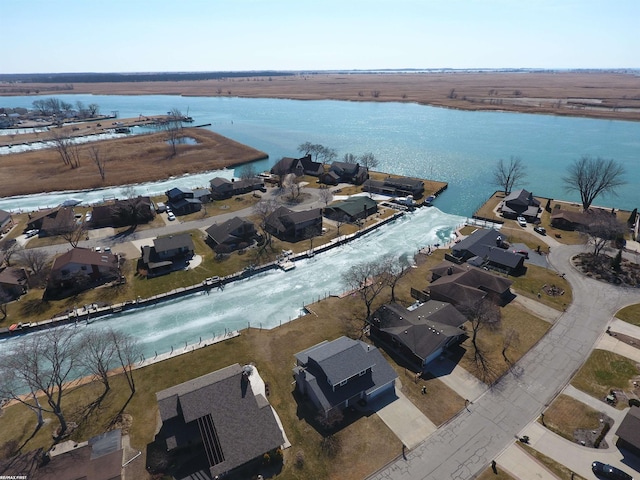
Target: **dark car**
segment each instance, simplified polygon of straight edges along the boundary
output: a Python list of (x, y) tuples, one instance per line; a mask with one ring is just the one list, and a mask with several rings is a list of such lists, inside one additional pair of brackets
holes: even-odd
[(600, 478), (614, 480), (633, 480), (632, 476), (617, 468), (607, 464), (600, 462), (596, 461), (592, 463), (592, 470), (594, 474)]
[(527, 250), (514, 250), (514, 253), (524, 256), (525, 259), (527, 259), (529, 258), (529, 254)]
[(541, 235), (546, 235), (546, 229), (543, 227), (539, 226), (535, 226), (533, 230)]

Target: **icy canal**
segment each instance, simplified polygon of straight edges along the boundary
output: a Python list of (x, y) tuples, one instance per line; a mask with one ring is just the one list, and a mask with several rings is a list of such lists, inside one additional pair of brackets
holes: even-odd
[[(387, 254), (412, 257), (419, 249), (428, 245), (448, 243), (453, 237), (455, 229), (463, 223), (465, 218), (444, 213), (433, 207), (419, 209), (357, 239), (309, 259), (296, 262), (296, 268), (287, 272), (273, 270), (225, 286), (224, 290), (213, 289), (208, 293), (195, 294), (151, 306), (103, 317), (88, 324), (80, 323), (76, 328), (103, 328), (107, 325), (132, 335), (137, 339), (146, 358), (176, 349), (185, 349), (185, 343), (191, 345), (231, 331), (252, 327), (274, 328), (301, 315), (303, 306), (331, 294), (338, 294), (346, 290), (340, 276), (354, 264), (376, 260)], [(37, 335), (43, 332), (33, 332), (28, 335)]]

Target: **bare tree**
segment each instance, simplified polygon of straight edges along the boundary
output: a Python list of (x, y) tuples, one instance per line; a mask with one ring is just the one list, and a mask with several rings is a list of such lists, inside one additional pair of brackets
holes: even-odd
[(358, 157), (355, 155), (351, 153), (345, 153), (343, 157), (343, 162), (349, 164), (354, 164), (358, 163)]
[(398, 283), (410, 270), (411, 266), (406, 254), (402, 255), (397, 259), (391, 254), (387, 254), (383, 259), (381, 263), (384, 269), (384, 281), (391, 290), (391, 302), (396, 302), (395, 293), (395, 289)]
[(87, 371), (91, 375), (102, 383), (104, 387), (103, 396), (110, 390), (109, 375), (109, 370), (113, 368), (116, 355), (116, 347), (111, 337), (111, 329), (98, 331), (90, 328), (80, 335), (80, 349), (79, 362)]
[(88, 113), (90, 117), (95, 117), (100, 114), (100, 109), (99, 105), (95, 103), (92, 103), (88, 105)]
[(294, 174), (288, 174), (285, 180), (285, 184), (286, 188), (289, 193), (290, 201), (296, 201), (300, 197), (301, 191), (300, 181), (300, 177), (298, 177)]
[(85, 239), (87, 232), (87, 227), (85, 223), (81, 221), (66, 225), (62, 225), (59, 227), (51, 230), (52, 233), (59, 236), (69, 243), (72, 248), (76, 248), (81, 240)]
[(625, 231), (624, 225), (618, 221), (615, 215), (607, 213), (587, 213), (583, 214), (591, 218), (588, 224), (580, 228), (580, 232), (588, 238), (588, 243), (593, 246), (593, 256), (598, 257), (606, 246), (608, 242), (624, 235)]
[(324, 163), (328, 163), (333, 160), (337, 157), (337, 153), (334, 149), (326, 147), (320, 144), (313, 144), (310, 142), (306, 142), (298, 146), (298, 151), (304, 155), (311, 155), (314, 161), (321, 161)]
[(5, 320), (7, 317), (7, 305), (11, 300), (12, 302), (12, 297), (5, 291), (3, 287), (0, 286), (0, 316), (1, 314), (0, 320)]
[(97, 167), (99, 171), (100, 176), (103, 181), (105, 180), (106, 168), (107, 158), (101, 156), (100, 147), (96, 145), (92, 145), (89, 149), (89, 153), (90, 157), (94, 163)]
[(29, 279), (30, 284), (35, 285), (44, 281), (50, 265), (48, 253), (43, 249), (26, 249), (20, 252), (19, 256), (21, 264), (29, 269), (31, 273)]
[(285, 178), (289, 173), (289, 172), (284, 166), (282, 161), (278, 162), (272, 169), (272, 173), (278, 177), (278, 186), (279, 188), (283, 188)]
[(364, 168), (368, 171), (377, 167), (379, 164), (378, 160), (375, 157), (373, 153), (368, 152), (358, 157), (358, 163)]
[(329, 188), (323, 188), (319, 189), (319, 197), (322, 202), (327, 206), (333, 199), (333, 194)]
[[(3, 374), (3, 383), (5, 392), (11, 397), (39, 413), (39, 420), (42, 411), (51, 413), (57, 417), (60, 425), (57, 437), (63, 436), (67, 430), (67, 423), (63, 408), (64, 392), (71, 374), (77, 366), (78, 349), (73, 335), (74, 331), (69, 327), (57, 327), (40, 334), (27, 336), (22, 341), (17, 343), (14, 350), (3, 355), (1, 359), (3, 372), (10, 372), (11, 382), (4, 383), (6, 379)], [(36, 392), (43, 394), (46, 400), (46, 406), (41, 405), (36, 396)], [(20, 395), (26, 391), (32, 393), (27, 398)]]
[(133, 368), (137, 360), (141, 355), (139, 346), (136, 341), (132, 336), (111, 329), (108, 333), (115, 348), (115, 354), (118, 360), (119, 365), (122, 369), (122, 372), (129, 386), (131, 393), (130, 399), (136, 392), (135, 380), (133, 374)]
[(134, 187), (129, 186), (122, 189), (121, 192), (125, 199), (114, 203), (111, 207), (113, 215), (118, 218), (121, 225), (129, 225), (133, 230), (141, 223), (147, 222), (152, 218), (153, 214), (151, 210), (151, 206), (147, 199), (137, 194)]
[(478, 334), (482, 329), (494, 330), (499, 328), (501, 323), (501, 314), (497, 305), (489, 299), (484, 298), (472, 304), (462, 304), (457, 307), (465, 316), (470, 324), (471, 336), (471, 340), (474, 350), (474, 359), (476, 366), (485, 379), (490, 379), (492, 375), (492, 367), (484, 351), (480, 346), (478, 342)]
[(269, 245), (271, 245), (272, 237), (267, 225), (270, 217), (279, 207), (278, 202), (273, 199), (264, 199), (253, 206), (253, 211), (258, 217), (258, 224), (263, 234), (265, 241), (260, 250), (262, 252)]
[(625, 173), (624, 167), (613, 159), (604, 159), (600, 157), (595, 158), (588, 156), (583, 156), (571, 164), (568, 169), (567, 175), (562, 178), (566, 190), (570, 192), (575, 191), (580, 194), (583, 210), (587, 211), (597, 196), (601, 194), (617, 195), (616, 189), (626, 183), (623, 177)]
[(0, 258), (4, 257), (4, 260), (7, 266), (11, 266), (11, 260), (14, 255), (20, 252), (25, 249), (14, 239), (7, 239), (4, 243), (0, 244)]
[(365, 304), (366, 312), (365, 325), (370, 316), (372, 304), (387, 284), (385, 281), (385, 267), (382, 262), (374, 261), (355, 264), (346, 272), (341, 276), (344, 283), (349, 289), (357, 291), (359, 295)]
[(251, 179), (256, 177), (256, 173), (254, 167), (250, 164), (245, 164), (240, 170), (240, 178), (246, 180)]
[(508, 351), (511, 347), (519, 344), (520, 339), (518, 331), (513, 329), (507, 329), (503, 336), (503, 340), (502, 355), (506, 363), (510, 365), (512, 363), (508, 356)]
[(492, 183), (500, 188), (504, 191), (505, 196), (510, 194), (515, 184), (520, 183), (524, 183), (524, 179), (526, 178), (526, 166), (519, 157), (511, 156), (508, 163), (501, 159), (498, 162), (493, 171), (493, 179)]
[(183, 126), (182, 124), (184, 117), (180, 110), (175, 108), (170, 111), (166, 121), (161, 124), (161, 128), (166, 132), (167, 140), (171, 148), (172, 157), (177, 154), (177, 145), (180, 141), (183, 135), (182, 130)]
[(53, 129), (52, 131), (50, 140), (64, 163), (74, 169), (78, 167), (80, 162), (78, 146), (69, 135), (65, 135), (63, 132)]

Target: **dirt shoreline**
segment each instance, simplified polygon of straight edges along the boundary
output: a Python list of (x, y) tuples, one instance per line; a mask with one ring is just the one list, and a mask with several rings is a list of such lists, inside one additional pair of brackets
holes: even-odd
[(640, 76), (629, 73), (590, 71), (586, 72), (505, 72), (399, 73), (359, 73), (353, 74), (323, 73), (268, 77), (244, 77), (194, 81), (177, 81), (55, 84), (39, 83), (0, 84), (0, 96), (41, 94), (53, 96), (67, 94), (123, 95), (148, 95), (161, 94), (186, 96), (272, 98), (303, 100), (329, 100), (399, 102), (413, 103), (472, 111), (504, 111), (539, 114), (640, 121)]

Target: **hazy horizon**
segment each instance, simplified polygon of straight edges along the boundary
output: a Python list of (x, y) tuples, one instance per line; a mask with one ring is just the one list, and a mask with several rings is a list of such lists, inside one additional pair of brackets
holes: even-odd
[(535, 2), (515, 2), (508, 0), (328, 0), (320, 2), (241, 0), (176, 0), (88, 2), (84, 0), (4, 0), (0, 7), (4, 23), (4, 37), (13, 40), (3, 53), (0, 74), (69, 73), (91, 73), (265, 71), (360, 71), (453, 69), (458, 70), (509, 70), (513, 69), (550, 70), (632, 70), (640, 68), (640, 42), (636, 22), (640, 15), (640, 2), (633, 0), (539, 0)]

